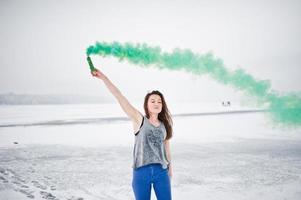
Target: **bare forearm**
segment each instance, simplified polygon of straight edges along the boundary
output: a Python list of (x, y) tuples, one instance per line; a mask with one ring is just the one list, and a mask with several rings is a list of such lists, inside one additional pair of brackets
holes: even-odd
[(171, 165), (172, 160), (171, 153), (170, 144), (168, 140), (165, 142), (166, 155), (169, 162), (169, 165)]
[(111, 93), (117, 98), (118, 101), (122, 95), (120, 91), (110, 80), (110, 79), (105, 76), (102, 80)]
[(106, 86), (109, 90), (115, 97), (118, 101), (118, 102), (123, 110), (127, 115), (129, 118), (133, 119), (137, 120), (136, 119), (139, 114), (139, 113), (129, 102), (126, 97), (124, 97), (120, 90), (105, 76), (104, 75), (102, 79)]
[(169, 162), (169, 165), (171, 165), (171, 154), (169, 150), (167, 153), (167, 158)]

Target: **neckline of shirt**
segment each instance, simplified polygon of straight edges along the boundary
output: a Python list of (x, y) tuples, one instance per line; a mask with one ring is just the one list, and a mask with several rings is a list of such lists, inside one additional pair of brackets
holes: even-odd
[(150, 122), (150, 121), (145, 115), (145, 117), (151, 125), (155, 127), (155, 128), (159, 128), (161, 125), (162, 123), (161, 120), (159, 126), (156, 126)]

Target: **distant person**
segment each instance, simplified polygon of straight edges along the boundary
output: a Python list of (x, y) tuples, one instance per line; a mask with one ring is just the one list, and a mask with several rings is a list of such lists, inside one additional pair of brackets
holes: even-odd
[(222, 105), (225, 106), (231, 106), (230, 100), (229, 102), (228, 100), (226, 104), (223, 100)]
[(132, 166), (133, 170), (132, 183), (132, 187), (136, 200), (150, 200), (151, 196), (151, 186), (153, 185), (157, 200), (172, 200), (171, 189), (171, 182), (172, 174), (171, 159), (170, 140), (172, 136), (173, 129), (172, 128), (172, 119), (166, 104), (163, 94), (156, 90), (145, 95), (144, 102), (144, 107), (145, 115), (143, 115), (134, 107), (133, 107), (120, 91), (100, 70), (97, 69), (91, 72), (92, 75), (102, 80), (111, 93), (115, 96), (124, 112), (125, 112), (132, 122), (134, 130), (132, 135), (135, 136), (135, 141), (133, 153), (133, 162)]

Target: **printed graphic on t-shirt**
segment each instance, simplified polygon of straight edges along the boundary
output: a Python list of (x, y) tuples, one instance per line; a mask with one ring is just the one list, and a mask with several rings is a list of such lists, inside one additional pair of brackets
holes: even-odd
[(147, 131), (147, 137), (150, 143), (156, 147), (158, 147), (158, 148), (162, 145), (164, 138), (162, 131), (159, 129), (152, 129), (149, 131)]

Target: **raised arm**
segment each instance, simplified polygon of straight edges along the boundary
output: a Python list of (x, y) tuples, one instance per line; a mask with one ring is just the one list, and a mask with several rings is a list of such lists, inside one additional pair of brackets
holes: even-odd
[(108, 77), (103, 74), (100, 70), (96, 69), (96, 71), (92, 71), (91, 74), (96, 77), (100, 79), (104, 82), (106, 86), (113, 95), (114, 96), (115, 96), (124, 112), (125, 112), (130, 119), (135, 123), (139, 124), (142, 119), (142, 115), (136, 108), (132, 106), (129, 102), (123, 95), (117, 87), (112, 83)]

